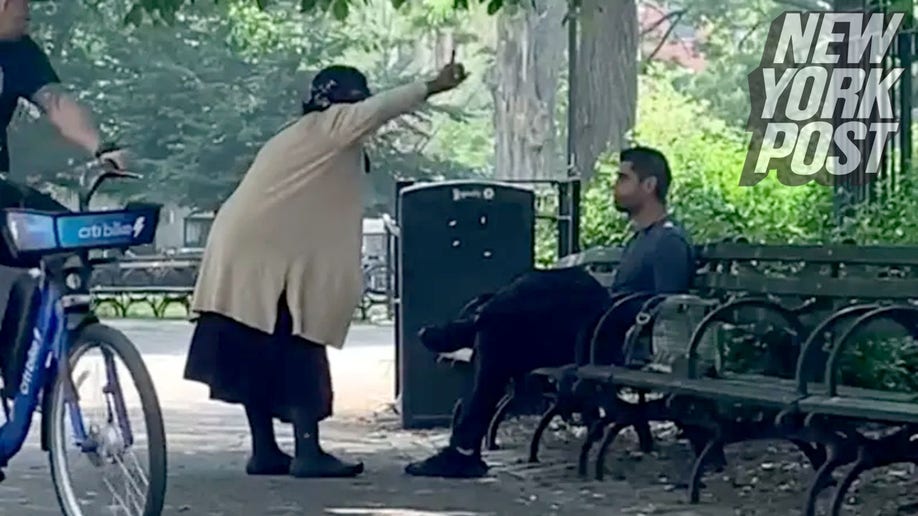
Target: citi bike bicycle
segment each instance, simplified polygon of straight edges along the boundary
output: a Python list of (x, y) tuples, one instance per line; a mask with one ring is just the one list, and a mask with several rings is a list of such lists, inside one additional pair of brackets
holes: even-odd
[[(0, 429), (0, 473), (25, 444), (35, 411), (41, 412), (41, 448), (48, 453), (53, 484), (62, 512), (67, 516), (110, 514), (137, 516), (157, 516), (162, 513), (166, 487), (166, 441), (161, 411), (152, 380), (139, 351), (123, 333), (100, 322), (91, 308), (90, 279), (93, 267), (115, 260), (97, 256), (104, 250), (122, 250), (154, 241), (161, 206), (137, 203), (115, 211), (89, 211), (89, 201), (105, 179), (141, 177), (135, 174), (105, 169), (92, 180), (84, 173), (83, 183), (91, 183), (80, 196), (80, 211), (57, 213), (20, 209), (0, 210), (0, 230), (16, 261), (31, 264), (26, 290), (33, 298), (24, 302), (15, 342), (0, 342), (19, 351), (5, 354), (22, 357), (17, 368), (4, 363), (4, 372), (11, 370), (19, 374), (5, 375), (2, 404), (7, 419)], [(87, 374), (74, 374), (84, 364), (104, 367), (98, 405), (90, 405), (80, 390)], [(97, 473), (105, 476), (97, 488), (78, 495), (75, 485)], [(142, 408), (129, 411), (123, 388), (133, 383)], [(86, 422), (87, 407), (97, 407), (102, 414), (99, 422)], [(148, 451), (140, 457), (134, 449), (144, 443)], [(90, 473), (74, 473), (71, 468), (84, 465)], [(102, 356), (94, 362), (86, 357), (94, 350)], [(143, 428), (128, 419), (130, 415), (138, 415)], [(108, 479), (107, 473), (121, 474), (122, 478)], [(124, 367), (115, 365), (118, 358)]]

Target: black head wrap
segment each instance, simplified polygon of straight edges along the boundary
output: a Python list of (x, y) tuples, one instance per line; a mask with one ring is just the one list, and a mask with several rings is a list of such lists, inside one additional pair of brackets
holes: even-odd
[[(357, 69), (349, 66), (336, 65), (325, 68), (314, 77), (311, 85), (310, 98), (302, 104), (302, 112), (304, 116), (310, 113), (324, 111), (334, 104), (359, 102), (371, 96), (366, 77)], [(364, 160), (365, 172), (370, 173), (370, 159), (364, 152)]]

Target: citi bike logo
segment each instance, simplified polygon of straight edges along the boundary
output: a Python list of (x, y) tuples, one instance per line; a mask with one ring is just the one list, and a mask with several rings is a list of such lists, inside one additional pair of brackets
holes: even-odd
[(78, 238), (83, 239), (91, 239), (132, 236), (133, 238), (137, 238), (145, 227), (145, 217), (141, 216), (136, 219), (133, 224), (124, 224), (116, 222), (112, 223), (104, 223), (83, 227), (78, 230)]
[(21, 394), (28, 396), (30, 391), (33, 380), (33, 375), (36, 369), (39, 349), (42, 343), (42, 334), (37, 328), (33, 330), (33, 338), (27, 353), (27, 358), (23, 373), (20, 389)]

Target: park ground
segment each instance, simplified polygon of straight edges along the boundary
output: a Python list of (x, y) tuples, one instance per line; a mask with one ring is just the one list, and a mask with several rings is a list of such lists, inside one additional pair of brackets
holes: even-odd
[[(169, 448), (169, 481), (165, 514), (197, 516), (240, 515), (480, 516), (491, 515), (787, 515), (798, 514), (809, 473), (798, 454), (778, 443), (757, 443), (729, 448), (727, 472), (709, 475), (700, 505), (688, 505), (681, 483), (689, 456), (683, 444), (674, 440), (674, 429), (663, 426), (655, 428), (660, 443), (655, 453), (639, 454), (631, 434), (616, 444), (606, 481), (580, 480), (573, 466), (581, 433), (577, 429), (555, 428), (547, 438), (543, 461), (535, 466), (525, 463), (526, 441), (535, 423), (530, 417), (508, 422), (499, 436), (506, 449), (487, 453), (493, 474), (487, 479), (467, 481), (407, 478), (401, 473), (405, 462), (424, 457), (446, 443), (447, 431), (402, 431), (392, 405), (394, 356), (391, 325), (355, 325), (344, 350), (330, 352), (336, 391), (336, 416), (323, 424), (323, 440), (331, 451), (366, 461), (367, 473), (355, 480), (299, 480), (288, 478), (249, 478), (243, 472), (248, 445), (246, 422), (239, 407), (208, 401), (205, 387), (181, 379), (184, 359), (192, 327), (185, 321), (113, 321), (138, 344), (152, 373), (163, 408)], [(54, 498), (46, 457), (40, 450), (34, 432), (22, 453), (14, 459), (7, 471), (9, 477), (0, 487), (0, 515), (29, 516), (60, 514)], [(895, 466), (867, 476), (846, 514), (918, 514), (918, 492), (912, 467)], [(283, 447), (293, 449), (289, 428), (277, 427)]]

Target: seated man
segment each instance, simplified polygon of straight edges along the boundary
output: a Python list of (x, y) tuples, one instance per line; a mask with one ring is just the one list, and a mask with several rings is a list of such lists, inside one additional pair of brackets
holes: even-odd
[[(583, 343), (588, 341), (599, 318), (611, 304), (610, 293), (581, 268), (528, 272), (493, 295), (480, 298), (480, 302), (457, 320), (440, 327), (424, 328), (420, 336), (425, 346), (436, 352), (447, 352), (474, 345), (475, 376), (473, 389), (463, 406), (448, 447), (428, 459), (407, 465), (406, 473), (416, 476), (471, 478), (485, 476), (488, 468), (481, 458), (480, 448), (490, 420), (510, 380), (542, 367), (552, 367), (585, 362)], [(667, 216), (666, 197), (671, 178), (666, 158), (658, 151), (643, 146), (621, 152), (621, 165), (614, 192), (616, 208), (628, 214), (635, 233), (626, 246), (611, 289), (613, 295), (638, 292), (655, 293), (679, 293), (687, 291), (694, 271), (694, 256), (687, 234)], [(640, 302), (617, 312), (621, 319), (606, 321), (601, 339), (604, 346), (599, 362), (622, 364), (621, 344), (640, 307)]]

